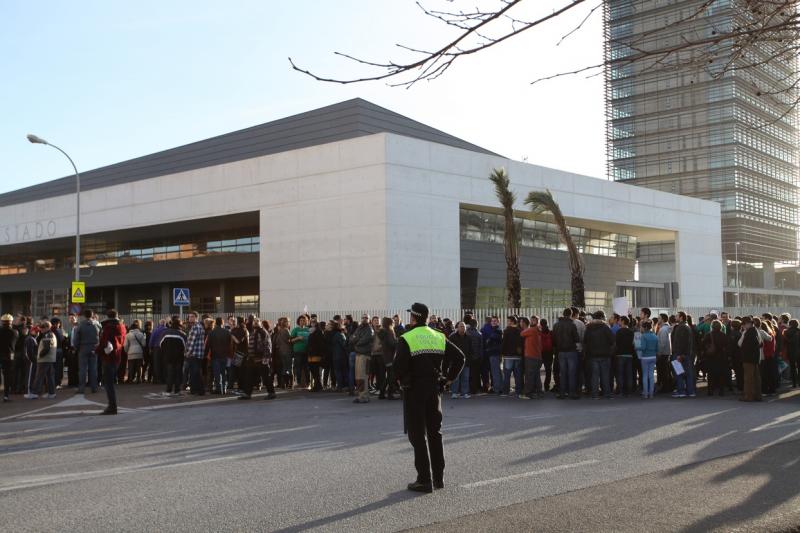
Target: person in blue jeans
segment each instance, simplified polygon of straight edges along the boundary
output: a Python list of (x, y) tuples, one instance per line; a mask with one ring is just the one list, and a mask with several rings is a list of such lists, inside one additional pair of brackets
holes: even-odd
[(559, 370), (559, 391), (558, 398), (563, 399), (568, 396), (574, 399), (579, 399), (578, 390), (578, 372), (579, 360), (577, 347), (580, 340), (577, 327), (572, 318), (572, 312), (571, 308), (566, 308), (562, 316), (554, 325), (551, 335), (554, 351), (558, 354)]
[(644, 320), (641, 325), (642, 333), (640, 340), (640, 346), (639, 355), (642, 371), (642, 397), (646, 399), (652, 399), (655, 392), (655, 383), (654, 374), (658, 352), (658, 338), (652, 330), (652, 322), (649, 320)]
[(330, 340), (332, 356), (331, 356), (336, 383), (336, 391), (346, 391), (351, 386), (350, 375), (348, 370), (349, 352), (345, 329), (339, 320), (334, 319), (330, 323), (331, 331)]
[(206, 350), (210, 356), (211, 362), (213, 382), (212, 389), (212, 394), (226, 394), (227, 380), (228, 361), (233, 357), (233, 353), (231, 349), (232, 343), (232, 337), (230, 331), (224, 327), (224, 321), (222, 317), (217, 317), (214, 324), (214, 328), (208, 333), (206, 343)]
[[(459, 348), (465, 356), (467, 362), (472, 358), (472, 341), (466, 331), (466, 325), (463, 321), (459, 321), (456, 325), (455, 331), (449, 337), (450, 342)], [(451, 384), (451, 399), (456, 399), (460, 397), (467, 399), (470, 398), (470, 369), (467, 363), (465, 364), (459, 375)]]
[(611, 389), (610, 376), (611, 360), (615, 343), (615, 337), (608, 325), (603, 311), (596, 311), (593, 315), (593, 319), (586, 327), (583, 344), (587, 359), (591, 362), (591, 390), (593, 399), (599, 399), (601, 391), (603, 396), (607, 399), (613, 398)]
[(684, 372), (676, 377), (676, 392), (671, 396), (679, 398), (689, 397), (692, 398), (696, 396), (695, 383), (695, 379), (693, 363), (691, 355), (673, 355), (670, 361), (678, 361), (681, 365)]
[(499, 326), (499, 320), (497, 316), (492, 316), (489, 323), (485, 324), (481, 332), (484, 344), (484, 354), (489, 365), (491, 377), (492, 392), (499, 395), (503, 390), (502, 386), (503, 382), (500, 364), (500, 352), (503, 336), (502, 331)]
[(75, 332), (71, 341), (73, 346), (78, 352), (78, 361), (79, 365), (78, 378), (78, 393), (83, 394), (85, 389), (88, 373), (89, 385), (92, 393), (97, 392), (98, 382), (97, 377), (98, 361), (98, 357), (95, 351), (98, 345), (100, 328), (99, 324), (93, 320), (93, 312), (88, 309), (84, 311), (84, 317), (75, 329)]
[(503, 337), (501, 347), (501, 353), (503, 357), (503, 374), (504, 372), (502, 394), (511, 395), (511, 376), (513, 372), (515, 387), (515, 393), (518, 397), (523, 392), (522, 385), (522, 339), (518, 325), (518, 320), (516, 316), (509, 316), (507, 319), (507, 326), (503, 333)]
[(683, 371), (680, 375), (676, 375), (676, 391), (672, 396), (677, 398), (692, 397), (696, 397), (695, 386), (695, 376), (693, 362), (693, 346), (692, 344), (693, 332), (687, 321), (687, 315), (682, 311), (677, 313), (678, 324), (673, 327), (670, 333), (672, 354), (670, 361), (678, 361), (682, 367)]

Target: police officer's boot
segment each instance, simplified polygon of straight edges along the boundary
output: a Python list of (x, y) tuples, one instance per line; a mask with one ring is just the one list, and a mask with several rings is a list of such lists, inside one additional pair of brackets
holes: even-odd
[(443, 479), (434, 477), (432, 485), (435, 490), (443, 489), (444, 487)]
[(430, 493), (433, 492), (433, 485), (429, 482), (425, 483), (416, 481), (408, 484), (407, 488), (411, 491), (426, 493)]

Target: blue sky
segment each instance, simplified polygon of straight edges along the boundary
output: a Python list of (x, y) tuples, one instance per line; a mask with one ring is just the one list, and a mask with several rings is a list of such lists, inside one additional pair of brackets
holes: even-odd
[[(601, 27), (599, 16), (561, 47), (555, 44), (581, 17), (579, 13), (457, 64), (442, 78), (407, 89), (388, 87), (381, 82), (343, 86), (320, 83), (291, 70), (287, 56), (320, 73), (346, 77), (366, 73), (363, 69), (332, 54), (334, 49), (377, 60), (404, 58), (395, 43), (431, 48), (451, 35), (441, 24), (422, 15), (412, 0), (187, 1), (183, 0), (122, 2), (42, 0), (38, 1), (2, 0), (0, 4), (0, 64), (4, 83), (0, 84), (0, 193), (70, 174), (69, 163), (54, 149), (27, 143), (25, 135), (32, 132), (65, 149), (83, 171), (228, 132), (358, 96), (513, 158), (595, 176), (604, 176), (603, 78), (572, 77), (532, 86), (529, 81), (543, 75), (600, 61), (602, 52)], [(538, 9), (551, 9), (557, 2), (538, 0)], [(455, 4), (469, 10), (475, 2)], [(432, 8), (444, 3), (431, 1)]]

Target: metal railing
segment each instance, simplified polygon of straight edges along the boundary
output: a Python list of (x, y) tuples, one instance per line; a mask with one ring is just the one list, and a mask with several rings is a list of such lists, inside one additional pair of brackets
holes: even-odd
[[(515, 309), (503, 308), (468, 309), (456, 308), (431, 308), (430, 313), (438, 317), (451, 319), (455, 322), (463, 318), (468, 311), (481, 322), (485, 317), (496, 316), (500, 318), (502, 323), (508, 315), (545, 318), (552, 324), (562, 315), (564, 308), (551, 306)], [(399, 309), (372, 308), (364, 309), (341, 308), (343, 309), (321, 311), (311, 309), (307, 310), (263, 311), (257, 314), (259, 318), (275, 324), (280, 317), (288, 317), (292, 325), (301, 314), (316, 314), (320, 320), (329, 320), (338, 315), (342, 317), (350, 314), (357, 322), (364, 315), (383, 317), (398, 315), (405, 324), (409, 321), (409, 314), (405, 308)], [(713, 310), (719, 314), (724, 310), (732, 317), (749, 315), (760, 316), (764, 313), (780, 314), (788, 313), (793, 317), (800, 317), (800, 307), (782, 308), (750, 307), (731, 307), (710, 306), (704, 307), (670, 308), (651, 308), (653, 318), (659, 313), (674, 314), (681, 310), (692, 316), (696, 320)], [(128, 324), (137, 319), (143, 323), (148, 320), (156, 322), (162, 319), (169, 320), (173, 314), (126, 314), (119, 316)], [(608, 317), (614, 312), (609, 308), (598, 307), (585, 309), (587, 313), (602, 309)], [(232, 312), (218, 312), (210, 315), (226, 317), (237, 315)], [(639, 307), (631, 310), (632, 314), (639, 315)]]

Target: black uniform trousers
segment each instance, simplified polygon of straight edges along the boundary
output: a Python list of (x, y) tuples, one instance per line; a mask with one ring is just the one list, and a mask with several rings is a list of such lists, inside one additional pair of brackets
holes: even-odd
[(240, 388), (243, 394), (250, 396), (260, 380), (263, 382), (269, 394), (274, 394), (273, 375), (269, 364), (264, 365), (261, 359), (257, 359), (252, 356), (248, 356), (239, 368)]
[(409, 440), (414, 449), (415, 465), (417, 472), (417, 481), (423, 483), (431, 483), (431, 469), (434, 480), (442, 481), (445, 464), (441, 430), (442, 422), (441, 399), (438, 387), (429, 387), (422, 389), (412, 388), (403, 392), (407, 394), (406, 417), (408, 436)]
[(254, 387), (258, 382), (261, 360), (256, 361), (253, 356), (247, 356), (242, 362), (241, 366), (239, 368), (239, 387), (242, 393), (246, 396), (250, 396)]
[(13, 380), (12, 376), (13, 372), (13, 361), (9, 358), (0, 359), (0, 371), (2, 374), (3, 390), (3, 394), (4, 398), (8, 397), (13, 391), (12, 384), (13, 386)]

